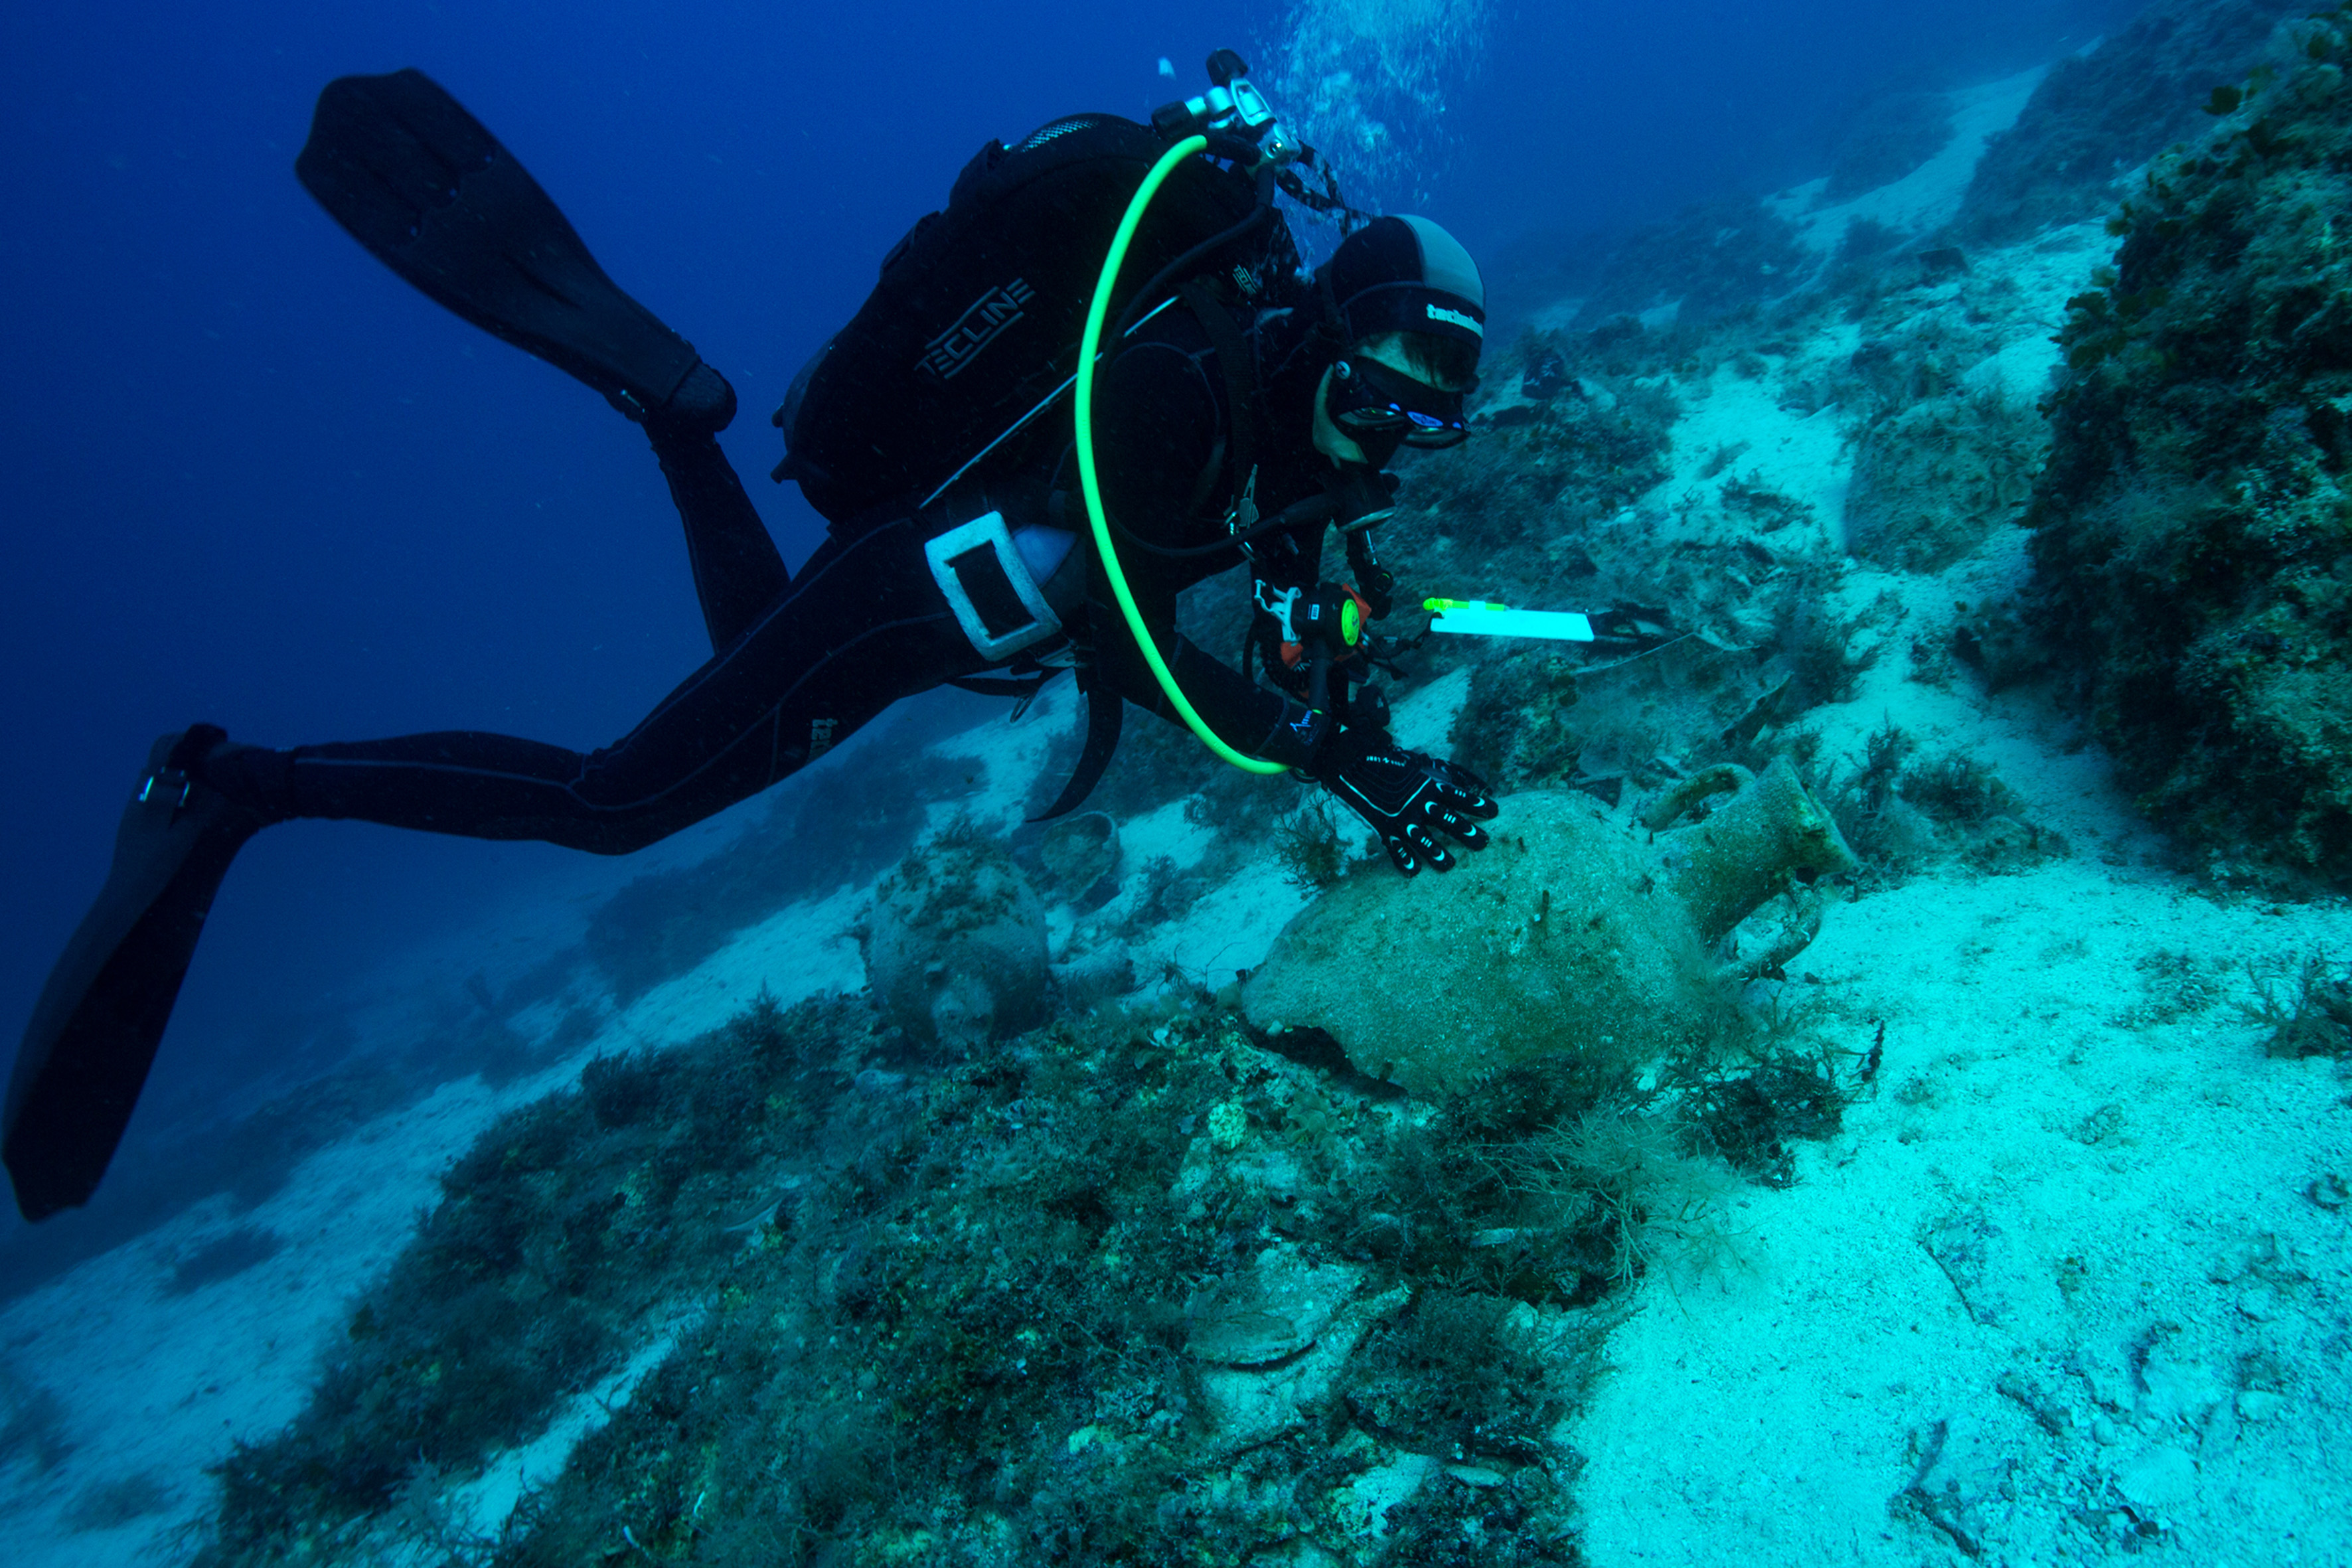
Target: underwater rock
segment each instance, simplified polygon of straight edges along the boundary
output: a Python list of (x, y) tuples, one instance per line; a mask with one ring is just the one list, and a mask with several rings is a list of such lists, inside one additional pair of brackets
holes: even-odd
[(1444, 464), (1416, 467), (1413, 483), (1401, 493), (1400, 521), (1414, 521), (1483, 554), (1524, 550), (1529, 540), (1528, 518), (1548, 513), (1555, 538), (1571, 540), (1630, 505), (1669, 477), (1674, 427), (1683, 414), (1681, 404), (1666, 380), (1595, 369), (1591, 375), (1574, 377), (1575, 395), (1565, 393), (1538, 406), (1528, 420), (1494, 418), (1495, 441), (1470, 443)]
[(2200, 107), (2212, 85), (2242, 76), (2259, 58), (2276, 23), (2315, 8), (2304, 0), (2158, 0), (2095, 49), (2060, 60), (2041, 81), (2014, 125), (1993, 139), (1978, 163), (1952, 230), (1979, 242), (2006, 243), (2039, 229), (2091, 216), (2111, 205), (2116, 172), (2134, 168), (2170, 143), (2193, 138), (2206, 122)]
[[(1768, 952), (1726, 968), (1709, 948), (1780, 890), (1855, 865), (1834, 824), (1782, 761), (1757, 779), (1731, 765), (1706, 770), (1651, 809), (1644, 832), (1613, 820), (1597, 802), (1580, 794), (1533, 792), (1507, 798), (1489, 850), (1465, 856), (1450, 875), (1353, 877), (1295, 917), (1243, 989), (1244, 1009), (1259, 1028), (1312, 1026), (1328, 1033), (1359, 1068), (1418, 1094), (1452, 1093), (1511, 1065), (1568, 1051), (1632, 1063), (1691, 1035), (1723, 1001), (1725, 982), (1785, 962), (1811, 939), (1825, 900), (1816, 894)], [(1714, 808), (1691, 826), (1670, 827), (1683, 814), (1708, 804)]]
[(1537, 402), (1548, 402), (1573, 384), (1573, 378), (1565, 359), (1557, 350), (1546, 349), (1534, 355), (1522, 374), (1520, 390), (1523, 396)]
[(1344, 1264), (1311, 1265), (1286, 1254), (1275, 1253), (1262, 1258), (1257, 1267), (1198, 1295), (1191, 1305), (1186, 1352), (1199, 1361), (1239, 1368), (1265, 1366), (1285, 1359), (1311, 1345), (1344, 1300), (1363, 1282), (1363, 1269)]
[(1713, 321), (1787, 294), (1810, 273), (1815, 261), (1794, 225), (1759, 197), (1738, 195), (1693, 205), (1670, 219), (1635, 228), (1619, 240), (1575, 319), (1579, 325), (1609, 331), (1620, 315), (1647, 316), (1662, 306), (1678, 305), (1677, 321), (1694, 323)]
[(1903, 179), (1940, 153), (1952, 141), (1954, 103), (1948, 94), (1915, 89), (1896, 90), (1881, 94), (1856, 110), (1842, 132), (1821, 199), (1823, 204), (1843, 202)]
[(1862, 559), (1910, 572), (1938, 573), (1973, 552), (2000, 526), (2020, 520), (2048, 446), (2046, 430), (2032, 409), (1990, 390), (1937, 396), (1874, 423), (1859, 438), (1844, 515), (1848, 548)]
[(1136, 981), (1131, 953), (1121, 944), (1100, 947), (1084, 955), (1052, 967), (1063, 1011), (1082, 1014), (1135, 988)]
[(1002, 849), (983, 840), (961, 839), (917, 848), (880, 885), (863, 942), (868, 978), (879, 1012), (919, 1045), (961, 1047), (1017, 1033), (1044, 1020), (1050, 980), (1045, 913), (1035, 894)]
[(2073, 300), (2060, 343), (2068, 368), (2050, 408), (2054, 444), (2029, 510), (2040, 622), (2070, 678), (2063, 687), (2115, 759), (2120, 782), (2152, 816), (2203, 850), (2215, 876), (2278, 887), (2352, 886), (2352, 295), (2342, 289), (2334, 217), (2352, 203), (2352, 40), (2343, 16), (2298, 26), (2299, 57), (2218, 123), (2211, 139), (2158, 159), (2109, 227), (2123, 238), (2116, 262)]

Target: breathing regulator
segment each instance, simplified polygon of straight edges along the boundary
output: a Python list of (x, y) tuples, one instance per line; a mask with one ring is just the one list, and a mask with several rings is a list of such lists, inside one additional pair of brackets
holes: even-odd
[(1207, 93), (1162, 106), (1150, 116), (1153, 129), (1172, 143), (1192, 135), (1236, 134), (1255, 145), (1262, 160), (1282, 164), (1313, 157), (1310, 150), (1289, 135), (1282, 127), (1268, 100), (1246, 77), (1248, 66), (1235, 51), (1221, 48), (1209, 57), (1206, 70), (1213, 85)]

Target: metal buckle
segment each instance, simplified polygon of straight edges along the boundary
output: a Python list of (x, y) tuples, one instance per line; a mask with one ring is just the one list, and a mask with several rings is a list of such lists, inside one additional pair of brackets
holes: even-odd
[(1238, 537), (1245, 533), (1260, 521), (1260, 513), (1254, 496), (1258, 468), (1254, 465), (1245, 479), (1242, 492), (1234, 502), (1226, 521), (1229, 538), (1234, 538), (1244, 559), (1255, 562), (1255, 543)]
[(1262, 580), (1254, 583), (1254, 597), (1258, 608), (1276, 620), (1280, 630), (1280, 640), (1285, 643), (1296, 643), (1300, 640), (1294, 629), (1292, 611), (1304, 592), (1298, 588), (1274, 590)]
[(176, 785), (178, 797), (171, 802), (171, 808), (175, 812), (187, 805), (193, 791), (193, 781), (187, 773), (164, 768), (150, 774), (142, 782), (135, 798), (138, 804), (150, 804), (160, 783), (167, 795)]

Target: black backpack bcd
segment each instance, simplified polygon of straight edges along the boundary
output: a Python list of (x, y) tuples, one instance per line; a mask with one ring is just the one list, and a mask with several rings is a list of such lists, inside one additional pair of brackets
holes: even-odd
[[(921, 217), (882, 261), (880, 280), (856, 314), (803, 368), (773, 420), (785, 434), (787, 454), (772, 477), (793, 479), (839, 537), (908, 513), (1074, 374), (1087, 312), (1117, 227), (1135, 191), (1170, 143), (1150, 128), (1115, 116), (1087, 113), (1055, 121), (1011, 147), (992, 139), (957, 177), (945, 208)], [(1265, 203), (1260, 184), (1244, 168), (1198, 154), (1177, 165), (1154, 197), (1122, 267), (1108, 321), (1118, 322), (1148, 283), (1163, 298), (1189, 278), (1224, 279), (1219, 291), (1237, 300), (1287, 282), (1298, 260), (1279, 213), (1247, 222)], [(1242, 231), (1184, 266), (1181, 277), (1160, 277), (1174, 262), (1217, 235)]]

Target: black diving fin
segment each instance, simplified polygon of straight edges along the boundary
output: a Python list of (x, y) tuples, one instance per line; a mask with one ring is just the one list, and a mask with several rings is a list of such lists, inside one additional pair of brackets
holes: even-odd
[(384, 264), (447, 310), (556, 366), (603, 394), (625, 414), (715, 432), (728, 426), (736, 408), (733, 390), (685, 341), (611, 280), (558, 207), (506, 148), (456, 100), (419, 70), (410, 68), (384, 75), (343, 77), (330, 83), (319, 99), (309, 140), (295, 162), (299, 179), (331, 216)]
[(31, 1222), (86, 1202), (98, 1185), (128, 1125), (215, 895), (236, 851), (267, 820), (194, 778), (191, 770), (226, 737), (214, 726), (200, 726), (160, 740), (120, 825), (109, 879), (50, 973), (27, 1027), (8, 1087), (1, 1146), (21, 1214)]

